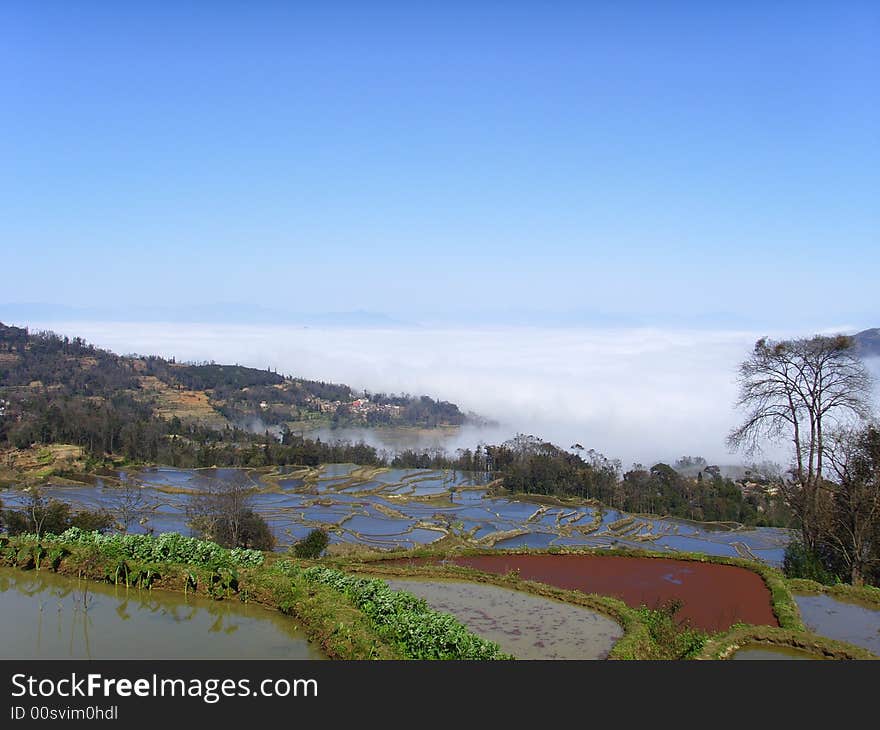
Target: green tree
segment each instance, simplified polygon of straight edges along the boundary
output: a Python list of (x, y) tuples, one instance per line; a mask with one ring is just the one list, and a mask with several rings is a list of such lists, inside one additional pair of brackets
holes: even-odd
[(835, 434), (828, 455), (836, 479), (823, 482), (823, 486), (832, 493), (831, 518), (827, 533), (823, 535), (848, 571), (851, 582), (855, 585), (863, 584), (865, 577), (880, 561), (880, 553), (877, 542), (880, 537), (880, 428), (870, 425), (860, 429), (846, 429)]
[(326, 532), (317, 528), (310, 531), (307, 536), (293, 545), (292, 549), (295, 556), (302, 559), (314, 559), (320, 557), (326, 548), (329, 542), (329, 538)]

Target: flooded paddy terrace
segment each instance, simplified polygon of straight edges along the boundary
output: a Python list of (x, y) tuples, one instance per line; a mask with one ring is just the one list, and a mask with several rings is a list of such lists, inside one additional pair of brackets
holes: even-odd
[[(633, 608), (645, 605), (652, 609), (670, 600), (679, 600), (682, 605), (677, 617), (695, 627), (714, 632), (727, 629), (738, 622), (776, 627), (778, 623), (772, 609), (770, 592), (763, 580), (757, 573), (735, 566), (660, 558), (595, 555), (553, 554), (486, 554), (448, 558), (444, 562), (485, 572), (502, 575), (514, 572), (522, 579), (546, 584), (563, 589), (617, 597)], [(391, 561), (398, 564), (421, 565), (438, 561), (434, 559), (403, 559)]]
[[(671, 552), (686, 551), (759, 560), (779, 566), (790, 532), (774, 528), (747, 529), (625, 513), (596, 506), (552, 506), (510, 497), (490, 496), (485, 475), (449, 470), (375, 468), (350, 464), (331, 464), (313, 468), (293, 466), (259, 470), (228, 468), (184, 469), (161, 467), (127, 471), (93, 479), (90, 484), (67, 482), (46, 485), (44, 492), (79, 507), (114, 509), (120, 498), (119, 485), (128, 482), (138, 485), (151, 508), (148, 516), (131, 531), (178, 532), (188, 534), (186, 507), (191, 495), (233, 482), (252, 490), (254, 509), (267, 519), (282, 549), (318, 526), (328, 531), (332, 543), (364, 544), (381, 549), (406, 549), (430, 544), (450, 534), (476, 546), (503, 548), (602, 547), (639, 548)], [(2, 501), (11, 507), (24, 503), (27, 495), (14, 489), (2, 492)]]
[(111, 658), (190, 659), (252, 658), (293, 659), (323, 659), (322, 653), (312, 646), (290, 618), (264, 607), (232, 601), (218, 601), (161, 590), (142, 590), (79, 580), (44, 571), (22, 571), (12, 568), (0, 568), (0, 611), (5, 619), (0, 625), (0, 659), (107, 659)]
[(394, 590), (405, 591), (425, 599), (431, 608), (454, 616), (477, 635), (499, 644), (502, 649), (519, 659), (604, 659), (624, 633), (622, 627), (610, 618), (590, 609), (494, 585), (434, 579), (391, 578), (380, 576)]
[(880, 609), (877, 605), (846, 600), (827, 594), (811, 595), (794, 593), (793, 597), (799, 608), (804, 625), (811, 631), (821, 636), (856, 645), (880, 656)]

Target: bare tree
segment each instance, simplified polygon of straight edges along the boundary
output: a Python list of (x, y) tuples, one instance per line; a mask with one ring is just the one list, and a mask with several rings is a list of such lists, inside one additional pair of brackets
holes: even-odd
[(738, 407), (746, 411), (746, 420), (729, 434), (728, 443), (732, 449), (742, 449), (751, 454), (759, 451), (763, 441), (789, 441), (793, 446), (794, 461), (791, 471), (793, 479), (785, 484), (785, 496), (801, 523), (804, 542), (811, 548), (815, 545), (823, 509), (820, 487), (823, 479), (825, 446), (824, 441), (828, 425), (838, 425), (868, 416), (871, 387), (870, 375), (857, 355), (853, 338), (839, 335), (776, 341), (759, 339), (751, 354), (740, 366)]
[(867, 572), (880, 561), (876, 540), (880, 526), (880, 430), (875, 426), (871, 425), (865, 428), (839, 430), (833, 434), (827, 449), (828, 460), (836, 477), (835, 482), (825, 482), (825, 486), (831, 491), (833, 500), (832, 519), (826, 538), (849, 571), (852, 585), (862, 585)]
[(47, 503), (38, 487), (34, 486), (28, 489), (29, 493), (26, 510), (31, 520), (34, 532), (38, 538), (42, 535), (43, 526), (48, 514)]
[(243, 521), (251, 511), (251, 506), (254, 487), (245, 474), (236, 472), (234, 476), (220, 480), (212, 480), (203, 490), (193, 493), (189, 499), (186, 510), (190, 526), (208, 539), (217, 539), (222, 535), (222, 542), (228, 542), (233, 547), (240, 544)]
[(127, 533), (133, 523), (144, 524), (158, 506), (156, 502), (149, 500), (141, 486), (133, 481), (128, 480), (123, 482), (120, 486), (115, 488), (111, 500), (111, 511), (116, 519), (116, 529), (122, 533)]

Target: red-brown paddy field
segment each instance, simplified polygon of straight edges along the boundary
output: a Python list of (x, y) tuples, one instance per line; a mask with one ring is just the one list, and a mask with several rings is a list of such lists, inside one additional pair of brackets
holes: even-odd
[(664, 558), (587, 555), (533, 554), (497, 554), (453, 557), (445, 561), (484, 572), (502, 574), (514, 571), (523, 579), (539, 582), (565, 589), (618, 597), (633, 608), (644, 605), (652, 608), (671, 600), (679, 600), (682, 604), (678, 617), (696, 627), (711, 631), (724, 630), (739, 622), (760, 625), (779, 626), (771, 606), (770, 592), (760, 575), (747, 569), (735, 566)]

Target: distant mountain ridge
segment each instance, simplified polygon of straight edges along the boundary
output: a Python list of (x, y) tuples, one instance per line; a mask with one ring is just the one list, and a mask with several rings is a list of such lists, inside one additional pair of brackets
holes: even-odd
[(862, 331), (852, 336), (856, 342), (859, 354), (863, 357), (880, 357), (880, 328), (873, 328)]
[(80, 337), (68, 338), (49, 332), (36, 332), (0, 323), (0, 404), (16, 417), (26, 415), (36, 401), (44, 401), (48, 409), (79, 403), (82, 407), (124, 399), (147, 408), (153, 416), (219, 428), (234, 425), (251, 430), (280, 429), (297, 424), (327, 421), (330, 426), (408, 426), (429, 427), (462, 425), (470, 419), (456, 404), (428, 397), (355, 391), (347, 385), (309, 380), (262, 369), (213, 363), (182, 363), (156, 356), (120, 355), (92, 346)]

